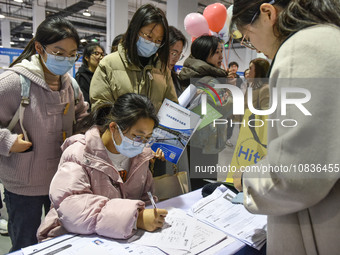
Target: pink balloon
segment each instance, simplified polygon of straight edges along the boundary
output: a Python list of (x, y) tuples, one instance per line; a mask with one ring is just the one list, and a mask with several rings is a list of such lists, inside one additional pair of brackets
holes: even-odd
[(227, 15), (227, 10), (225, 6), (223, 4), (219, 3), (215, 3), (215, 4), (208, 5), (204, 10), (203, 15), (207, 21), (209, 26), (209, 29), (217, 33), (223, 28), (226, 21)]
[(202, 14), (196, 13), (191, 13), (187, 15), (184, 20), (184, 25), (186, 32), (192, 36), (193, 37), (198, 37), (205, 34), (208, 35), (209, 33), (209, 26), (207, 21)]

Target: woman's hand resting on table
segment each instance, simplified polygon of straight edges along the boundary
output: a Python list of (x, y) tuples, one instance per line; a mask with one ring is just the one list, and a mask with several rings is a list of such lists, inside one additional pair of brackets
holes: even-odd
[(162, 227), (165, 221), (165, 218), (168, 212), (164, 209), (160, 209), (154, 208), (156, 209), (145, 209), (140, 211), (137, 220), (137, 227), (151, 232), (156, 230), (157, 229)]

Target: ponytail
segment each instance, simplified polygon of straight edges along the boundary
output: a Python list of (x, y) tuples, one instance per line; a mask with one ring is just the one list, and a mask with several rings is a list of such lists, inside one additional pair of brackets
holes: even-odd
[(102, 104), (97, 106), (89, 115), (85, 117), (79, 122), (77, 122), (74, 128), (75, 133), (84, 133), (93, 126), (98, 126), (101, 134), (104, 133), (107, 128), (108, 128), (106, 124), (107, 116), (109, 116), (115, 104), (111, 103), (105, 103), (107, 104)]
[(23, 52), (21, 53), (19, 57), (15, 59), (15, 61), (10, 64), (9, 67), (11, 67), (19, 63), (23, 60), (25, 59), (29, 59), (33, 54), (34, 56), (36, 52), (35, 45), (35, 37), (31, 39), (31, 40), (25, 48)]

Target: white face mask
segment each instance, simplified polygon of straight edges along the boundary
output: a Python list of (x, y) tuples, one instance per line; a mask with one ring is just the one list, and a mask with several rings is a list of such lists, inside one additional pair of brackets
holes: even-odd
[(136, 142), (124, 136), (121, 130), (118, 125), (117, 125), (119, 132), (120, 135), (122, 139), (122, 141), (120, 145), (117, 145), (112, 134), (112, 138), (114, 145), (118, 152), (127, 157), (132, 158), (136, 156), (142, 152), (144, 148), (145, 144), (138, 142)]
[(137, 42), (137, 51), (139, 56), (144, 57), (149, 57), (155, 54), (158, 50), (160, 46), (160, 45), (153, 42), (147, 40), (140, 36)]

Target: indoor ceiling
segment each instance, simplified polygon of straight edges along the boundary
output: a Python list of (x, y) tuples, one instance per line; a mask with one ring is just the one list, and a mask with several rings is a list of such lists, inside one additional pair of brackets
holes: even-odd
[[(81, 38), (89, 41), (93, 40), (106, 41), (106, 0), (84, 0), (80, 1), (72, 0), (58, 0), (54, 1), (48, 0), (37, 0), (38, 6), (45, 6), (46, 16), (51, 15), (62, 15), (71, 21), (76, 27)], [(32, 10), (33, 0), (21, 0), (21, 3), (16, 0), (8, 0), (4, 1), (0, 1), (0, 14), (5, 15), (5, 19), (9, 20), (10, 22), (11, 37), (12, 47), (19, 48), (24, 48), (32, 37), (32, 28), (33, 24), (32, 19)], [(142, 4), (151, 3), (165, 11), (166, 11), (166, 0), (128, 0), (129, 4), (129, 21), (130, 21), (134, 13)], [(232, 4), (233, 0), (199, 0), (197, 12), (202, 13), (206, 6), (213, 3), (223, 3), (227, 8)], [(88, 17), (83, 15), (84, 10), (89, 10), (92, 16)]]

